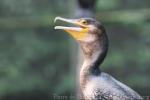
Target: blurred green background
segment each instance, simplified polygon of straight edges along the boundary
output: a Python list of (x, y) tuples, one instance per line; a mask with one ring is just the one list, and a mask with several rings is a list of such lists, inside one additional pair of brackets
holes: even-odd
[[(54, 25), (53, 21), (56, 16), (70, 17), (71, 9), (73, 9), (72, 5), (74, 5), (75, 0), (0, 0), (0, 68), (0, 100), (51, 100), (55, 94), (60, 95), (69, 95), (74, 92), (75, 86), (75, 75), (72, 69), (77, 66), (72, 65), (73, 59), (72, 52), (72, 48), (77, 49), (70, 45), (76, 43), (69, 35), (62, 31), (54, 30)], [(96, 4), (96, 16), (98, 20), (102, 22), (107, 30), (107, 33), (109, 37), (110, 46), (108, 54), (104, 62), (101, 67), (103, 71), (108, 73), (119, 80), (131, 87), (138, 92), (143, 96), (150, 96), (150, 0), (99, 0)]]

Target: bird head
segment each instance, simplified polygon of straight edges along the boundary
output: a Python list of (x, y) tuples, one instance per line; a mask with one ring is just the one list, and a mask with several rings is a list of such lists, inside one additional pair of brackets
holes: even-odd
[[(67, 31), (74, 39), (78, 41), (81, 46), (82, 49), (85, 57), (87, 59), (95, 59), (90, 61), (95, 61), (95, 65), (96, 63), (98, 66), (100, 62), (101, 63), (105, 57), (108, 49), (108, 40), (104, 27), (97, 21), (91, 18), (87, 18), (71, 19), (67, 19), (60, 17), (56, 17), (54, 21), (55, 22), (56, 20), (60, 20), (65, 22), (70, 23), (74, 25), (73, 27), (63, 26), (55, 26), (55, 29), (61, 29)], [(96, 61), (94, 60), (96, 60), (95, 58), (99, 59)]]
[(87, 18), (71, 19), (67, 19), (60, 17), (56, 17), (54, 21), (55, 23), (58, 20), (60, 20), (64, 22), (70, 23), (74, 25), (73, 27), (71, 26), (72, 27), (64, 26), (55, 26), (55, 29), (60, 29), (64, 30), (70, 34), (73, 38), (80, 41), (87, 42), (93, 41), (100, 37), (105, 31), (105, 30), (101, 24), (95, 20), (91, 18)]

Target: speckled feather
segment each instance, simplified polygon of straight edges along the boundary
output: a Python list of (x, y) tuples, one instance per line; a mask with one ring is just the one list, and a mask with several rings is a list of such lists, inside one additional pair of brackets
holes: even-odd
[(86, 100), (106, 100), (104, 99), (109, 100), (142, 100), (142, 99), (136, 92), (120, 82), (115, 79), (111, 76), (106, 73), (102, 72), (101, 73), (98, 77), (96, 77), (92, 75), (89, 76), (88, 79), (89, 80), (85, 86), (84, 90), (83, 88), (83, 93)]

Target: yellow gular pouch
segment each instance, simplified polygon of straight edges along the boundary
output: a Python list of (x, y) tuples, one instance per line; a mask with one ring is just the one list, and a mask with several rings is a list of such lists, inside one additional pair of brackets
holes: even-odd
[(81, 31), (71, 30), (69, 30), (65, 29), (65, 31), (69, 33), (71, 36), (77, 40), (81, 40), (85, 38), (85, 37), (88, 33), (89, 32), (88, 28), (82, 28)]

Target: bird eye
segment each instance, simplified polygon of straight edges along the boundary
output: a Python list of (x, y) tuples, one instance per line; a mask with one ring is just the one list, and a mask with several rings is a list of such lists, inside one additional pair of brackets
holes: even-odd
[(86, 20), (82, 20), (81, 23), (85, 25), (89, 24), (88, 23)]

